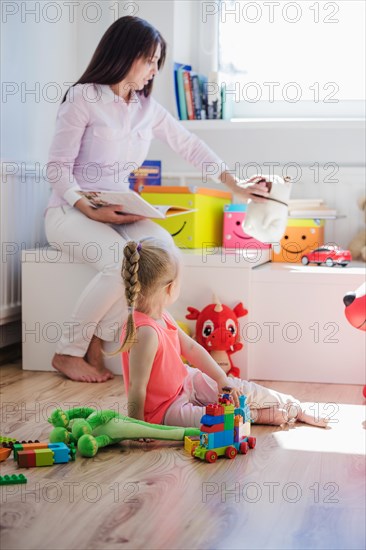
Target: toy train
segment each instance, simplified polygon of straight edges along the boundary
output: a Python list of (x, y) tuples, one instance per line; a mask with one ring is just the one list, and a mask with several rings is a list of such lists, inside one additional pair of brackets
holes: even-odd
[(250, 448), (254, 448), (256, 444), (256, 438), (250, 436), (251, 424), (250, 410), (246, 402), (246, 396), (240, 396), (239, 399), (240, 404), (239, 408), (235, 408), (230, 393), (225, 393), (220, 395), (217, 404), (210, 404), (206, 406), (206, 414), (201, 418), (200, 437), (185, 436), (185, 450), (195, 457), (210, 463), (216, 462), (217, 458), (221, 456), (225, 456), (230, 459), (234, 459), (238, 453), (246, 454)]

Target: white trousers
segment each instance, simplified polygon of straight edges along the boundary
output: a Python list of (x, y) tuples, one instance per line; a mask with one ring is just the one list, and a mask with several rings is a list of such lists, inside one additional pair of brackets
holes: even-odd
[(70, 256), (70, 261), (80, 261), (90, 265), (96, 270), (96, 275), (85, 288), (79, 297), (72, 312), (56, 348), (56, 353), (83, 357), (86, 353), (91, 339), (94, 333), (103, 340), (119, 342), (121, 328), (127, 316), (127, 306), (124, 294), (124, 287), (121, 275), (121, 268), (125, 243), (130, 240), (138, 241), (146, 237), (152, 237), (170, 243), (174, 242), (169, 233), (157, 224), (148, 219), (129, 224), (117, 225), (98, 222), (87, 217), (76, 208), (67, 205), (48, 209), (45, 218), (45, 231), (49, 243)]
[[(169, 407), (164, 415), (163, 424), (167, 425), (199, 428), (201, 424), (200, 420), (205, 413), (205, 406), (210, 403), (216, 403), (218, 396), (218, 390), (216, 382), (198, 369), (187, 367), (188, 371), (188, 375), (185, 379), (182, 391), (177, 398)], [(278, 392), (255, 383), (242, 380), (238, 378), (230, 378), (230, 385), (234, 387), (241, 388), (247, 397), (247, 402), (251, 410), (251, 414), (254, 421), (256, 420), (256, 409), (271, 408), (283, 408), (287, 410), (289, 414), (289, 418), (295, 417), (299, 411), (300, 406), (300, 402), (292, 396)], [(284, 416), (284, 421), (288, 418)]]

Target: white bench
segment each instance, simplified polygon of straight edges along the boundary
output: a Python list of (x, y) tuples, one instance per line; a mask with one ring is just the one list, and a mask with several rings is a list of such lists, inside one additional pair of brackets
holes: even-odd
[[(51, 248), (25, 250), (22, 254), (22, 314), (23, 368), (27, 370), (52, 371), (51, 360), (64, 323), (68, 321), (74, 305), (81, 291), (97, 272), (92, 267), (75, 261), (70, 262), (68, 257)], [(263, 264), (269, 260), (269, 251), (263, 251), (235, 254), (209, 248), (202, 250), (182, 251), (183, 261), (182, 291), (179, 301), (171, 307), (171, 312), (176, 320), (184, 321), (194, 329), (194, 322), (185, 321), (188, 306), (193, 306), (199, 309), (212, 302), (214, 292), (223, 303), (233, 307), (241, 300), (249, 310), (251, 272), (255, 266)], [(241, 368), (243, 377), (247, 375), (247, 348), (235, 354), (235, 364)], [(121, 361), (119, 356), (106, 358), (106, 366), (116, 374), (121, 374)], [(106, 352), (116, 349), (116, 343), (107, 343)]]
[[(221, 301), (232, 308), (241, 301), (250, 313), (239, 320), (244, 349), (232, 356), (234, 364), (239, 367), (243, 378), (357, 384), (364, 384), (365, 346), (365, 334), (351, 327), (345, 319), (342, 298), (347, 291), (357, 288), (365, 279), (365, 268), (352, 264), (345, 268), (309, 266), (269, 263), (269, 251), (254, 251), (249, 255), (242, 253), (235, 254), (209, 249), (182, 251), (183, 259), (182, 291), (179, 300), (169, 309), (177, 321), (185, 321), (194, 331), (195, 321), (186, 321), (187, 305), (201, 309), (211, 303), (214, 292)], [(63, 324), (68, 320), (74, 304), (82, 289), (95, 274), (95, 270), (84, 264), (72, 262), (52, 249), (23, 251), (22, 262), (23, 368), (29, 370), (52, 370), (51, 361)], [(108, 366), (115, 374), (121, 374), (120, 356), (105, 359)], [(115, 350), (115, 342), (106, 346), (107, 351)]]

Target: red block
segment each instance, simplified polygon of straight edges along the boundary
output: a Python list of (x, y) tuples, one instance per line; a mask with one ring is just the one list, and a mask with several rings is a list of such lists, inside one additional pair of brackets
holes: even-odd
[(217, 424), (210, 426), (205, 425), (201, 425), (200, 429), (202, 432), (209, 433), (213, 433), (220, 432), (224, 431), (224, 423), (219, 423), (221, 424)]
[(214, 416), (219, 416), (224, 414), (224, 408), (222, 405), (216, 404), (210, 404), (206, 406), (206, 414)]
[(27, 468), (36, 466), (36, 454), (34, 450), (29, 450), (27, 451), (19, 451), (17, 454), (17, 459), (19, 468), (20, 467), (25, 467)]

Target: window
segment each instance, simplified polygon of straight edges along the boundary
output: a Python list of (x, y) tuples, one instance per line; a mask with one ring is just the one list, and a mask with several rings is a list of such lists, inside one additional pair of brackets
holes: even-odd
[(218, 33), (218, 69), (227, 88), (227, 97), (232, 103), (234, 117), (328, 117), (340, 118), (364, 116), (365, 94), (365, 0), (339, 0), (334, 2), (305, 0), (294, 2), (285, 0), (269, 1), (244, 1), (226, 0), (217, 3)]

